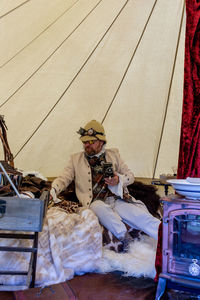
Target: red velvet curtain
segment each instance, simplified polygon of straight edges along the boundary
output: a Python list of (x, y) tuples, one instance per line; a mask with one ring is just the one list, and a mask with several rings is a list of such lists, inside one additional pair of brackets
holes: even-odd
[[(181, 134), (180, 143), (179, 160), (177, 178), (200, 177), (200, 0), (186, 0), (186, 28), (185, 51), (184, 87), (183, 109), (182, 116)], [(155, 265), (157, 273), (154, 281), (158, 281), (159, 275), (162, 269), (162, 223), (159, 228), (158, 242)]]
[(179, 178), (196, 177), (200, 177), (200, 0), (186, 0), (186, 16), (187, 14), (186, 24), (185, 57), (184, 84), (184, 90), (183, 107), (182, 118), (181, 133), (180, 144), (179, 159), (177, 177)]

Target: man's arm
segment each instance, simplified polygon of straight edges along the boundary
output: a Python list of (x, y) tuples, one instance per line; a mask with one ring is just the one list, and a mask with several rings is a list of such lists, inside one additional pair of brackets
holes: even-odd
[(128, 167), (122, 159), (118, 150), (117, 151), (117, 160), (118, 164), (117, 168), (117, 172), (120, 178), (120, 180), (122, 183), (123, 187), (125, 187), (133, 183), (134, 181), (134, 175), (133, 173)]
[(59, 176), (52, 182), (50, 194), (51, 194), (53, 198), (57, 198), (55, 197), (60, 194), (61, 191), (65, 190), (72, 181), (74, 179), (75, 173), (74, 169), (72, 156), (71, 156), (69, 161), (67, 165), (64, 169), (62, 174)]
[(109, 184), (108, 185), (108, 188), (116, 195), (121, 196), (119, 197), (123, 198), (123, 188), (134, 182), (134, 175), (133, 173), (124, 162), (121, 158), (118, 149), (113, 149), (114, 151), (117, 164), (115, 165), (116, 169), (116, 171), (113, 178), (105, 178), (105, 183)]

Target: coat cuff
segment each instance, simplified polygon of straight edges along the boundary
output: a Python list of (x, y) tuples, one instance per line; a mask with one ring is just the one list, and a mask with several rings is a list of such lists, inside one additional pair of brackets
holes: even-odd
[(54, 202), (57, 203), (62, 201), (58, 198), (57, 197), (55, 188), (52, 187), (50, 191), (50, 195), (52, 196)]
[(117, 185), (113, 186), (108, 185), (109, 190), (114, 194), (117, 196), (119, 196), (122, 200), (123, 198), (123, 182), (124, 182), (123, 178), (124, 176), (120, 174), (117, 173), (117, 174), (119, 178), (119, 183)]

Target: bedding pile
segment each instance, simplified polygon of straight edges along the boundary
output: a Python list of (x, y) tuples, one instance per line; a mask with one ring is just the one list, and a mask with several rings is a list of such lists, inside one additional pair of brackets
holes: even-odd
[[(39, 235), (38, 253), (36, 279), (36, 286), (43, 286), (58, 283), (72, 278), (76, 275), (82, 275), (89, 272), (105, 273), (118, 270), (124, 272), (125, 275), (138, 277), (143, 276), (154, 278), (155, 274), (154, 264), (156, 248), (156, 242), (152, 239), (146, 236), (142, 236), (140, 240), (136, 239), (130, 244), (128, 253), (119, 253), (106, 249), (102, 249), (102, 230), (96, 217), (91, 210), (80, 208), (78, 213), (66, 214), (65, 211), (57, 207), (53, 207), (48, 210), (43, 230)], [(27, 270), (30, 258), (30, 254), (24, 253), (20, 253), (0, 252), (0, 266), (1, 270)], [(25, 285), (26, 281), (26, 276), (16, 276), (0, 275), (0, 284), (11, 285)], [(15, 246), (30, 246), (31, 241), (19, 240), (12, 240), (0, 239), (0, 245)]]
[[(81, 209), (79, 213), (66, 215), (65, 211), (58, 208), (50, 208), (47, 213), (45, 223), (43, 227), (43, 231), (39, 234), (38, 253), (37, 262), (36, 285), (41, 286), (61, 282), (72, 278), (76, 274), (82, 274), (95, 270), (97, 261), (102, 258), (102, 235), (101, 228), (95, 215), (88, 209)], [(19, 270), (24, 271), (28, 269), (30, 254), (25, 253), (7, 252), (0, 252), (0, 270)], [(26, 276), (16, 276), (0, 275), (0, 284), (19, 285), (25, 285)], [(0, 246), (31, 246), (31, 241), (25, 240), (16, 240), (0, 239)]]
[[(131, 234), (132, 238), (127, 252), (120, 252), (121, 246), (113, 237), (111, 233), (100, 226), (97, 218), (91, 210), (82, 207), (77, 203), (68, 200), (75, 197), (73, 191), (69, 190), (62, 195), (62, 202), (59, 203), (48, 209), (44, 223), (43, 230), (39, 235), (36, 277), (36, 286), (44, 286), (61, 282), (71, 279), (76, 275), (82, 275), (89, 272), (103, 273), (115, 271), (122, 271), (125, 276), (146, 277), (154, 278), (156, 272), (154, 264), (157, 244), (155, 240), (137, 231), (129, 230)], [(17, 252), (0, 252), (0, 270), (13, 270), (27, 271), (30, 259), (30, 254)], [(48, 190), (50, 183), (43, 178), (36, 177), (32, 174), (27, 174), (22, 182), (20, 192), (22, 193), (28, 191), (33, 193), (33, 197), (39, 198), (43, 190)], [(26, 276), (20, 276), (0, 275), (0, 284), (11, 285), (26, 285)], [(0, 246), (31, 247), (31, 242), (30, 240), (0, 239)], [(7, 190), (2, 190), (2, 195), (6, 196), (10, 194), (10, 190), (8, 185)], [(157, 207), (153, 210), (157, 212)], [(152, 190), (149, 194), (152, 196)]]

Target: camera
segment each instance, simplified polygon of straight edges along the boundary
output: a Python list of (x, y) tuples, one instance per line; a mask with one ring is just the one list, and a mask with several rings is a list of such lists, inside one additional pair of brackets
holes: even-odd
[(113, 177), (114, 175), (114, 173), (112, 163), (108, 162), (104, 162), (106, 163), (103, 163), (103, 173), (105, 178)]

